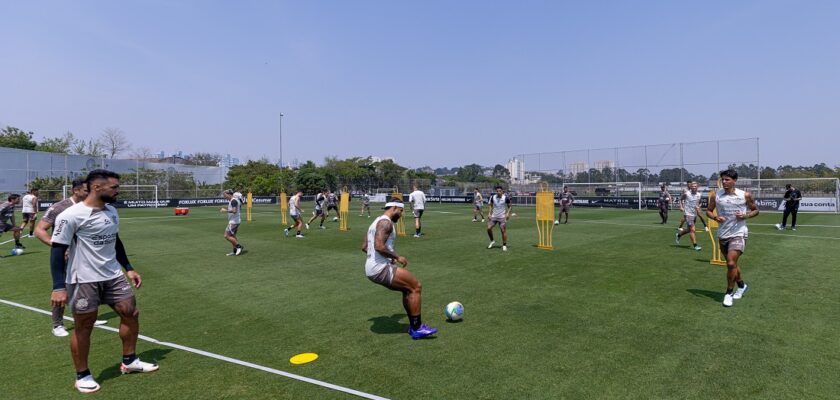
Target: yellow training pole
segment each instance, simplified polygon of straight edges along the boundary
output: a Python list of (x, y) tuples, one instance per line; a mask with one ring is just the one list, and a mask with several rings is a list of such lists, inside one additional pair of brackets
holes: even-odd
[(349, 202), (350, 198), (349, 193), (346, 187), (342, 191), (340, 197), (339, 211), (340, 217), (340, 231), (348, 231), (347, 223), (349, 211)]
[(279, 199), (280, 203), (281, 215), (281, 222), (284, 227), (288, 224), (287, 220), (288, 206), (288, 202), (287, 195), (284, 191), (280, 193), (280, 197)]
[[(406, 236), (405, 228), (404, 223), (405, 215), (401, 218), (395, 223), (397, 231), (397, 236)], [(391, 195), (393, 199), (398, 200), (402, 202), (403, 200), (403, 196), (401, 192), (395, 186), (394, 191)]]
[(538, 238), (539, 242), (537, 247), (541, 249), (552, 250), (553, 246), (552, 242), (554, 226), (553, 224), (554, 218), (554, 193), (548, 190), (548, 186), (542, 183), (540, 191), (536, 193), (536, 219), (538, 231)]
[[(709, 264), (721, 266), (726, 266), (726, 261), (721, 252), (718, 241), (715, 235), (719, 227), (719, 223), (712, 218), (708, 219), (709, 233), (712, 244), (712, 257)], [(715, 197), (717, 191), (711, 191), (708, 196), (709, 201)], [(721, 188), (722, 186), (720, 178), (717, 183), (717, 187)], [(715, 209), (712, 215), (717, 216), (717, 209)]]
[(247, 222), (251, 223), (252, 219), (252, 213), (253, 197), (251, 192), (247, 192), (247, 208), (246, 206), (247, 213)]

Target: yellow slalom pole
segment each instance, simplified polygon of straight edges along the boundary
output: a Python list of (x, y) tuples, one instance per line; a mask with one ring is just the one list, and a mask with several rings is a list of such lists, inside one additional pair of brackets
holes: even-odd
[[(715, 234), (719, 228), (719, 223), (715, 220), (710, 218), (708, 221), (709, 230), (709, 234), (712, 244), (712, 256), (709, 264), (721, 266), (726, 266), (726, 261), (721, 252), (720, 246)], [(716, 191), (711, 191), (708, 196), (710, 202), (716, 195)], [(718, 189), (722, 188), (722, 184), (720, 179), (718, 179), (717, 184)], [(717, 216), (717, 209), (715, 209), (712, 215)]]
[(345, 186), (342, 190), (340, 197), (339, 211), (340, 217), (340, 231), (348, 231), (348, 227), (347, 222), (348, 222), (349, 206), (349, 192)]
[(281, 191), (279, 199), (280, 204), (281, 216), (281, 223), (284, 227), (287, 226), (288, 200), (287, 195), (285, 191)]
[(552, 241), (554, 227), (553, 223), (554, 219), (554, 193), (548, 190), (548, 187), (544, 182), (536, 196), (536, 219), (538, 231), (538, 248), (552, 251), (553, 247)]
[[(401, 218), (395, 223), (396, 227), (398, 236), (407, 236), (405, 230), (404, 222), (404, 218)], [(392, 198), (403, 202), (403, 195), (396, 186), (392, 194)]]
[(249, 191), (247, 194), (247, 208), (246, 206), (247, 214), (247, 222), (251, 223), (252, 219), (252, 215), (253, 197), (251, 192)]

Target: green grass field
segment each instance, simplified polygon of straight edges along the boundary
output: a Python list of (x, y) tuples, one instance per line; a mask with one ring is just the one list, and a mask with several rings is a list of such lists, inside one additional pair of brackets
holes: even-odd
[[(414, 341), (406, 334), (408, 323), (398, 294), (368, 281), (364, 275), (364, 254), (359, 250), (370, 220), (351, 212), (350, 232), (341, 232), (333, 221), (327, 230), (309, 230), (305, 239), (282, 236), (279, 208), (255, 208), (254, 222), (241, 225), (239, 236), (247, 251), (241, 257), (225, 257), (230, 250), (222, 235), (227, 220), (216, 208), (192, 208), (189, 217), (172, 217), (172, 209), (121, 210), (121, 236), (144, 283), (137, 293), (142, 335), (292, 373), (382, 397), (397, 399), (586, 399), (616, 398), (659, 399), (759, 398), (828, 399), (840, 394), (840, 293), (840, 215), (800, 215), (798, 232), (773, 230), (781, 215), (765, 213), (750, 221), (750, 237), (741, 264), (750, 291), (730, 309), (721, 306), (725, 282), (724, 268), (710, 265), (710, 238), (700, 234), (701, 253), (673, 243), (679, 212), (673, 212), (668, 226), (657, 225), (657, 212), (573, 208), (570, 223), (556, 228), (553, 251), (538, 250), (534, 208), (518, 207), (509, 227), (509, 251), (488, 250), (484, 223), (472, 223), (469, 205), (432, 205), (426, 209), (423, 238), (399, 237), (396, 246), (423, 285), (423, 321), (441, 330), (434, 339)], [(350, 394), (142, 340), (137, 349), (143, 360), (157, 360), (162, 368), (154, 374), (119, 376), (120, 340), (115, 332), (95, 329), (90, 358), (91, 370), (102, 386), (97, 399), (350, 399)], [(67, 338), (52, 337), (49, 316), (0, 303), (0, 398), (20, 399), (70, 398), (80, 396), (72, 387), (74, 373)], [(48, 249), (34, 239), (24, 239), (27, 254), (0, 259), (0, 298), (49, 311)], [(466, 307), (463, 322), (446, 323), (443, 306), (456, 299)], [(318, 352), (319, 360), (297, 367), (288, 358), (302, 352)], [(117, 327), (115, 313), (104, 306), (99, 313)], [(0, 247), (6, 256), (11, 243)]]

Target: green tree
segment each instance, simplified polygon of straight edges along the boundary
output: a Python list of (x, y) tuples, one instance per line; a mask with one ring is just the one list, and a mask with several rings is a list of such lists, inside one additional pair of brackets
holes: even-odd
[(496, 164), (493, 169), (492, 176), (496, 178), (507, 179), (511, 178), (510, 177), (510, 173), (508, 169), (502, 165), (500, 164)]
[(456, 176), (458, 181), (465, 182), (475, 182), (482, 172), (482, 167), (477, 164), (470, 164), (463, 167), (457, 172)]
[(29, 150), (34, 150), (37, 148), (37, 144), (32, 138), (35, 134), (32, 132), (25, 132), (17, 128), (9, 126), (7, 126), (0, 131), (0, 147), (15, 148)]
[(282, 174), (278, 166), (265, 160), (258, 161), (249, 161), (248, 164), (231, 167), (227, 175), (225, 183), (225, 187), (245, 193), (249, 191), (254, 195), (264, 196), (278, 194)]
[(70, 153), (71, 147), (76, 140), (73, 134), (68, 131), (63, 136), (54, 138), (46, 138), (37, 144), (36, 150), (46, 152), (68, 154)]

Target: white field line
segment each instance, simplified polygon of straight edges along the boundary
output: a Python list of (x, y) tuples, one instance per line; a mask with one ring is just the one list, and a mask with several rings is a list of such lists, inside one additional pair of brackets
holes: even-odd
[[(338, 391), (369, 399), (380, 400), (388, 400), (386, 398), (329, 383), (306, 377), (271, 368), (225, 356), (173, 343), (160, 341), (156, 339), (139, 334), (139, 339), (156, 344), (181, 350), (219, 360), (251, 368), (305, 382)], [(24, 309), (51, 316), (52, 312), (5, 300), (0, 299), (0, 303)], [(118, 329), (106, 326), (94, 326), (97, 328), (119, 333)], [(64, 316), (65, 320), (73, 321), (71, 317)]]

